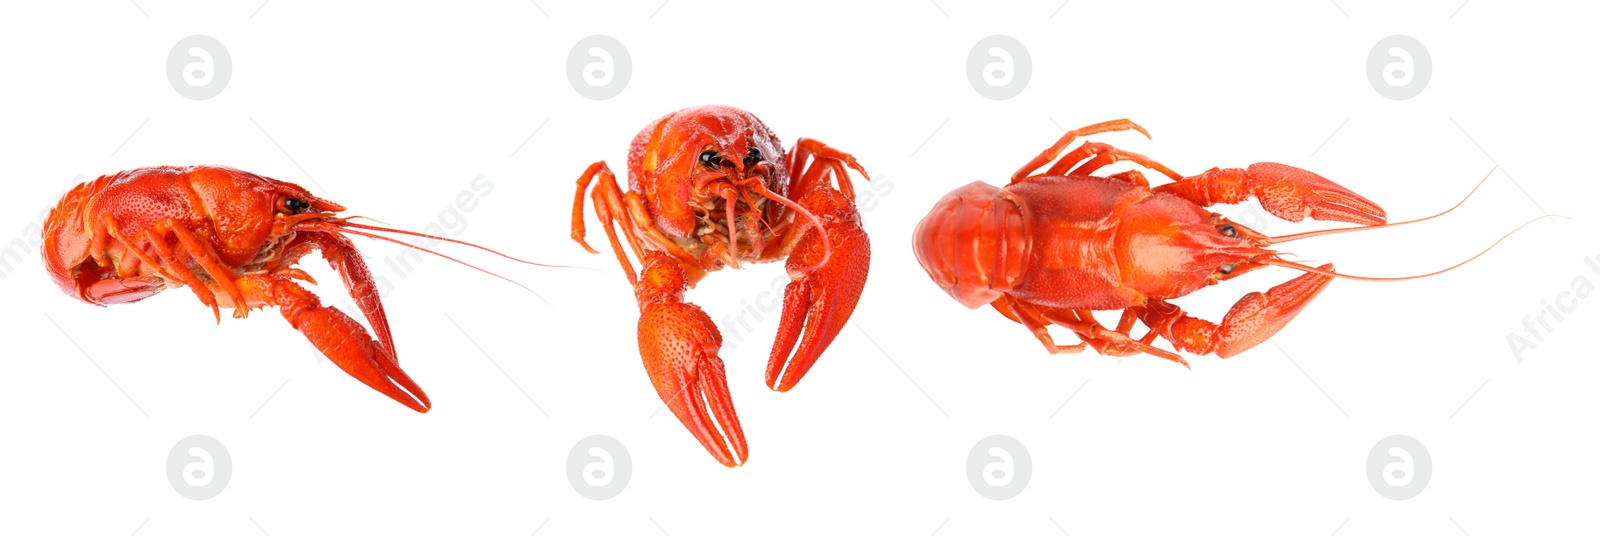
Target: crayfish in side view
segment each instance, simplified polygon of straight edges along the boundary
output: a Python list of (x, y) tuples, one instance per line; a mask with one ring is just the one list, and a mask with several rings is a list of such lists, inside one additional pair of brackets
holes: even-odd
[[(284, 318), (337, 366), (366, 385), (416, 411), (425, 413), (432, 405), (426, 394), (399, 366), (390, 329), (373, 276), (346, 234), (379, 239), (456, 260), (412, 244), (363, 231), (390, 232), (479, 247), (452, 239), (356, 223), (334, 214), (345, 209), (341, 205), (315, 196), (300, 186), (226, 167), (141, 167), (79, 184), (61, 198), (44, 225), (42, 255), (48, 273), (65, 294), (99, 306), (137, 302), (170, 288), (187, 287), (220, 319), (220, 308), (232, 308), (234, 318), (245, 318), (251, 308), (276, 306)], [(377, 336), (376, 341), (362, 325), (336, 308), (328, 307), (295, 280), (316, 283), (294, 264), (312, 251), (318, 251), (336, 270)]]

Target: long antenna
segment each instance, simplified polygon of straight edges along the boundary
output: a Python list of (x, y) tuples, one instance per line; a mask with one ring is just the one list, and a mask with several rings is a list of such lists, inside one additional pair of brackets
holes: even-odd
[(373, 219), (363, 216), (352, 216), (336, 220), (338, 226), (384, 232), (388, 232), (447, 242), (465, 246), (484, 251), (518, 263), (543, 267), (580, 269), (598, 271), (593, 268), (585, 267), (538, 263), (517, 258), (487, 247), (460, 240), (417, 232), (356, 223), (349, 221), (356, 218)]
[[(1418, 275), (1394, 277), (1377, 277), (1359, 276), (1318, 269), (1290, 261), (1275, 258), (1261, 261), (1265, 264), (1284, 267), (1306, 272), (1346, 279), (1365, 281), (1383, 282), (1412, 280), (1428, 277), (1445, 273), (1460, 267), (1484, 255), (1512, 235), (1547, 216), (1541, 216), (1527, 222), (1503, 236), (1485, 249), (1469, 258), (1454, 265), (1434, 272)], [(1566, 216), (1552, 215), (1551, 217), (1567, 218)]]
[[(393, 243), (405, 247), (425, 252), (448, 260), (513, 284), (533, 294), (547, 305), (554, 306), (545, 299), (536, 291), (516, 281), (469, 263), (430, 249), (401, 241), (393, 238), (349, 229), (347, 225), (340, 225), (328, 223), (317, 223), (306, 226), (329, 232), (334, 232), (348, 234)], [(426, 237), (431, 235), (412, 233)]]

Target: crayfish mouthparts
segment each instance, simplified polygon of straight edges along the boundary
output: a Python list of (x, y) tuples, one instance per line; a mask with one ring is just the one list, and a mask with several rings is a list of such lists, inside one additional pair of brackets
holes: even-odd
[[(741, 258), (759, 259), (766, 250), (765, 232), (771, 232), (771, 225), (765, 220), (766, 197), (758, 195), (752, 198), (750, 189), (741, 188), (731, 181), (708, 182), (702, 189), (706, 199), (695, 207), (700, 220), (695, 232), (700, 243), (715, 249), (715, 253), (727, 266), (739, 267)], [(703, 251), (702, 245), (681, 244)], [(739, 246), (742, 238), (744, 247)]]

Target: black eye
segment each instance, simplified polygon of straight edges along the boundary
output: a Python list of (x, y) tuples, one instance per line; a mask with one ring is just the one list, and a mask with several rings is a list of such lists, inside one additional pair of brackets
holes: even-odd
[(1231, 273), (1235, 268), (1235, 264), (1223, 264), (1219, 269), (1219, 273), (1223, 275), (1227, 275)]
[(286, 198), (283, 202), (285, 211), (291, 214), (295, 214), (311, 210), (311, 206), (304, 201), (297, 198)]
[(1219, 227), (1219, 231), (1225, 236), (1232, 238), (1237, 238), (1238, 234), (1235, 228), (1230, 224), (1225, 224)]
[(744, 158), (744, 163), (746, 167), (752, 166), (756, 163), (761, 161), (762, 157), (761, 151), (753, 146), (749, 148), (748, 155)]
[(718, 167), (723, 163), (721, 158), (714, 150), (708, 150), (703, 152), (699, 156), (699, 161), (701, 165), (709, 167)]

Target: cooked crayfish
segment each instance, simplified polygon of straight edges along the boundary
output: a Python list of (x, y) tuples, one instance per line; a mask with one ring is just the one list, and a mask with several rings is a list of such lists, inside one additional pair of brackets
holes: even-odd
[[(686, 289), (721, 267), (785, 259), (791, 281), (785, 289), (783, 313), (766, 371), (767, 386), (780, 392), (790, 389), (807, 373), (845, 324), (855, 307), (867, 277), (870, 250), (854, 204), (854, 192), (847, 168), (869, 177), (853, 156), (804, 137), (787, 153), (767, 126), (749, 112), (725, 106), (703, 106), (676, 111), (649, 124), (634, 138), (628, 158), (629, 190), (623, 192), (605, 161), (595, 162), (578, 178), (572, 216), (572, 238), (592, 253), (598, 253), (585, 242), (584, 196), (594, 178), (600, 179), (592, 194), (593, 206), (640, 305), (639, 346), (646, 369), (661, 399), (717, 460), (727, 466), (741, 465), (748, 457), (747, 444), (729, 394), (720, 352), (722, 337), (707, 314), (682, 298)], [(619, 230), (643, 268), (636, 271), (618, 238)]]
[[(220, 323), (220, 307), (232, 308), (235, 318), (246, 318), (250, 309), (276, 305), (284, 318), (337, 366), (364, 384), (421, 413), (432, 407), (426, 393), (399, 367), (391, 332), (373, 276), (346, 234), (384, 240), (456, 260), (424, 248), (361, 230), (396, 233), (479, 247), (452, 239), (357, 223), (333, 214), (346, 208), (315, 196), (300, 186), (226, 167), (199, 166), (191, 167), (150, 167), (125, 171), (80, 184), (63, 196), (44, 224), (42, 256), (49, 275), (67, 295), (101, 306), (137, 302), (167, 289), (188, 286)], [(356, 320), (329, 306), (295, 281), (316, 282), (293, 264), (315, 249), (333, 266), (378, 337), (376, 341)]]
[[(1270, 246), (1301, 238), (1414, 223), (1442, 215), (1388, 225), (1382, 207), (1310, 171), (1275, 163), (1257, 163), (1243, 169), (1214, 169), (1186, 177), (1149, 158), (1102, 143), (1088, 142), (1066, 151), (1079, 137), (1116, 131), (1147, 131), (1128, 120), (1116, 120), (1072, 130), (1017, 171), (1004, 188), (977, 181), (946, 194), (916, 227), (913, 242), (916, 257), (935, 284), (969, 309), (990, 305), (1007, 318), (1023, 325), (1052, 353), (1081, 352), (1088, 346), (1107, 356), (1154, 355), (1188, 366), (1179, 354), (1150, 345), (1159, 335), (1180, 351), (1231, 358), (1276, 334), (1335, 278), (1394, 281), (1434, 275), (1462, 265), (1419, 276), (1380, 278), (1335, 273), (1332, 263), (1313, 267), (1282, 259)], [(1248, 293), (1235, 304), (1219, 324), (1190, 316), (1169, 300), (1267, 266), (1287, 267), (1306, 273), (1263, 292)], [(1201, 207), (1239, 203), (1252, 198), (1274, 216), (1295, 223), (1307, 218), (1361, 224), (1357, 227), (1269, 237)], [(1102, 176), (1091, 175), (1102, 167), (1128, 161), (1166, 176), (1175, 182), (1152, 188), (1138, 169)], [(1045, 327), (1052, 324), (1067, 328), (1083, 342), (1073, 345), (1057, 345)], [(1116, 329), (1105, 328), (1092, 315), (1095, 310), (1122, 310)], [(1150, 329), (1139, 339), (1129, 334), (1137, 321)]]

